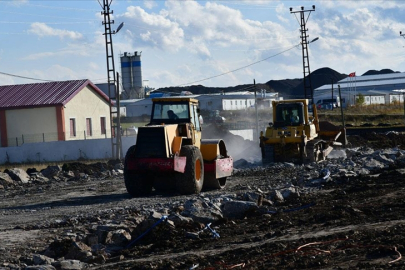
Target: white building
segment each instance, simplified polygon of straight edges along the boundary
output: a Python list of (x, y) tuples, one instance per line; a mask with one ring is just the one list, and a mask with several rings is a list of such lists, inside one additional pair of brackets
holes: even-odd
[[(234, 110), (244, 110), (255, 107), (255, 96), (250, 92), (237, 92), (235, 93), (218, 94), (200, 95), (187, 95), (187, 97), (196, 98), (199, 102), (199, 106), (201, 110), (217, 111)], [(138, 117), (144, 115), (150, 115), (152, 107), (152, 98), (145, 98), (147, 99), (142, 99), (127, 101), (120, 106), (126, 106), (126, 117)], [(278, 97), (278, 93), (268, 93), (265, 95), (257, 94), (258, 106), (259, 109), (267, 108), (271, 108), (271, 101), (274, 100), (283, 99)]]
[[(200, 101), (200, 110), (217, 110), (221, 111), (232, 110), (245, 110), (250, 108), (254, 108), (255, 104), (255, 97), (254, 93), (250, 92), (233, 92), (231, 93), (219, 94), (201, 95), (194, 97)], [(271, 101), (281, 99), (278, 97), (278, 93), (270, 93), (262, 94), (260, 93), (255, 96), (258, 102), (258, 108), (267, 108), (271, 107)]]
[(331, 84), (322, 86), (318, 88), (314, 89), (314, 101), (323, 98), (331, 97), (333, 92), (333, 96), (339, 95), (339, 85), (342, 99), (341, 102), (343, 107), (350, 105), (354, 105), (360, 94), (365, 97), (365, 104), (369, 105), (372, 104), (388, 104), (397, 101), (403, 102), (403, 94), (396, 92), (399, 90), (405, 89), (405, 73), (392, 73), (388, 74), (372, 75), (349, 77), (341, 80), (332, 86)]
[(133, 102), (127, 103), (125, 104), (126, 108), (126, 116), (129, 117), (139, 117), (143, 115), (149, 115), (151, 114), (152, 106), (152, 99), (148, 98), (144, 98), (146, 99), (140, 99), (130, 100)]

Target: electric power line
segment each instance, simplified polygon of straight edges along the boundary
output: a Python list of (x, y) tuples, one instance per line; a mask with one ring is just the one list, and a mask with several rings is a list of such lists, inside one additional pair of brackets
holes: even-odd
[(28, 77), (17, 75), (7, 73), (3, 72), (0, 72), (0, 74), (9, 76), (14, 77), (26, 79), (41, 81), (50, 82), (55, 81), (53, 80), (46, 80), (34, 78)]
[[(77, 18), (71, 17), (56, 16), (48, 15), (41, 15), (33, 13), (26, 13), (16, 12), (0, 11), (0, 13), (13, 14), (17, 15), (32, 16), (38, 17), (51, 18), (57, 18), (58, 20), (63, 19), (81, 20), (83, 19), (81, 18), (75, 17)], [(95, 20), (87, 20), (90, 21), (99, 21), (94, 19)]]
[(67, 10), (79, 11), (88, 12), (90, 11), (95, 12), (99, 12), (99, 10), (91, 9), (86, 9), (74, 7), (67, 7), (57, 6), (41, 5), (29, 3), (28, 5), (33, 7), (37, 7), (50, 9)]
[[(51, 25), (55, 25), (70, 24), (81, 24), (91, 22), (97, 22), (97, 20), (87, 20), (85, 21), (66, 22), (47, 22), (43, 24)], [(31, 22), (17, 21), (13, 22), (9, 21), (0, 21), (0, 23), (9, 24), (33, 24), (33, 22)], [(34, 22), (35, 23), (44, 23), (42, 22)]]
[(240, 70), (251, 66), (264, 61), (268, 59), (272, 58), (279, 55), (291, 50), (301, 45), (301, 43), (296, 45), (295, 45), (283, 51), (268, 57), (252, 63), (247, 65), (230, 71), (220, 74), (206, 78), (197, 81), (186, 83), (184, 83), (176, 86), (182, 86), (196, 83), (207, 80), (222, 76), (228, 74), (235, 72)]
[[(220, 74), (206, 78), (196, 81), (188, 83), (177, 85), (177, 87), (192, 84), (203, 81), (218, 77), (235, 72), (240, 70), (251, 66), (277, 56), (293, 49), (296, 47), (300, 46), (300, 44), (297, 44), (285, 50), (273, 55), (260, 60), (247, 65), (230, 71)], [(14, 77), (26, 79), (41, 81), (45, 81), (49, 82), (50, 81), (55, 81), (53, 80), (46, 80), (28, 77), (13, 74), (2, 72), (0, 72), (0, 74), (9, 76)], [(95, 79), (91, 81), (99, 80), (103, 80), (101, 79)]]

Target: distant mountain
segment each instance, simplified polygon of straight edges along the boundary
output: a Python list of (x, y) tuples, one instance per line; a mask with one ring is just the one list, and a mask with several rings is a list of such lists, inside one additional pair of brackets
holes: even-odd
[[(293, 98), (304, 98), (304, 93), (303, 78), (297, 79), (271, 80), (263, 84), (256, 84), (256, 89), (264, 89), (268, 92), (277, 92), (286, 99)], [(160, 88), (154, 91), (154, 93), (164, 93), (179, 94), (183, 91), (188, 91), (194, 94), (206, 94), (235, 92), (254, 91), (254, 84), (246, 84), (230, 87), (206, 87), (202, 85), (196, 85), (181, 87), (170, 87)], [(310, 73), (312, 88), (315, 89), (324, 85), (335, 83), (347, 77), (347, 74), (340, 73), (330, 68), (324, 67)], [(372, 75), (398, 73), (390, 69), (383, 69), (379, 71), (375, 70), (369, 70), (361, 76), (368, 75)]]

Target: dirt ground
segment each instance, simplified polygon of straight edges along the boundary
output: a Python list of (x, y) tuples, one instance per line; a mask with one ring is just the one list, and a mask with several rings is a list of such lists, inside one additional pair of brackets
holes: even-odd
[[(210, 225), (220, 237), (205, 229), (205, 224), (195, 222), (180, 224), (174, 228), (165, 222), (160, 223), (133, 245), (127, 248), (111, 251), (99, 261), (95, 260), (82, 267), (92, 269), (290, 269), (405, 269), (405, 261), (402, 257), (405, 252), (405, 178), (401, 167), (391, 166), (369, 174), (356, 177), (340, 177), (309, 190), (290, 200), (276, 203), (277, 211), (252, 211), (239, 219), (219, 219)], [(170, 208), (170, 213), (178, 212), (179, 205), (194, 197), (153, 193), (151, 197), (130, 198), (126, 192), (122, 176), (94, 176), (91, 172), (99, 170), (99, 165), (86, 165), (88, 178), (65, 182), (55, 180), (45, 183), (33, 183), (13, 189), (0, 191), (0, 269), (23, 269), (33, 264), (32, 254), (45, 254), (47, 249), (56, 243), (63, 246), (63, 239), (88, 233), (97, 225), (105, 224), (106, 220), (118, 223), (129, 223), (138, 217), (140, 212), (146, 209)], [(225, 194), (244, 194), (264, 187), (281, 185), (288, 179), (298, 179), (294, 167), (269, 166), (264, 168), (239, 169), (229, 179), (226, 189), (202, 192), (201, 197), (210, 197)], [(369, 146), (375, 149), (400, 146), (405, 147), (405, 135), (391, 134), (366, 134), (361, 136), (349, 136), (351, 147)], [(186, 236), (188, 232), (201, 232), (196, 240)], [(64, 256), (62, 252), (53, 259)]]

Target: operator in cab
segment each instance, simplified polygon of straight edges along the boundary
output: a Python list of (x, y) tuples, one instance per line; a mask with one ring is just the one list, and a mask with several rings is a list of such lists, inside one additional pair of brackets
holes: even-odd
[(180, 118), (172, 111), (172, 110), (168, 110), (167, 113), (167, 114), (169, 118), (169, 119), (176, 120)]
[(291, 122), (297, 124), (295, 123), (299, 123), (299, 116), (297, 115), (292, 115), (291, 118)]

